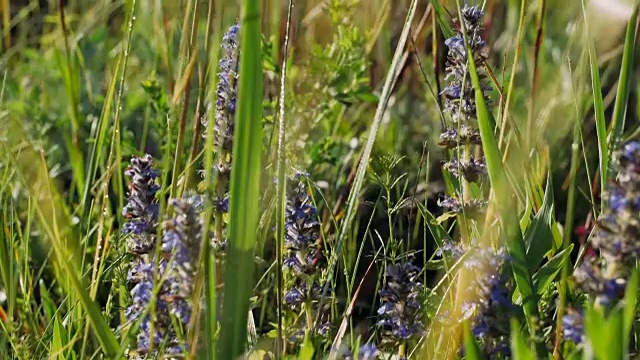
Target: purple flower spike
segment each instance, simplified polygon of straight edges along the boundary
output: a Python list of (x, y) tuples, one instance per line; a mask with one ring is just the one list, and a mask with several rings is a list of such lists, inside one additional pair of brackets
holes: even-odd
[(565, 339), (575, 342), (576, 344), (580, 344), (584, 335), (583, 314), (581, 310), (572, 309), (568, 309), (568, 313), (562, 318), (562, 324), (564, 336)]
[(357, 356), (355, 356), (351, 350), (347, 350), (344, 356), (344, 360), (372, 360), (380, 358), (381, 353), (375, 345), (368, 343), (366, 343), (359, 346)]
[(584, 257), (582, 264), (577, 268), (573, 275), (582, 289), (593, 297), (597, 305), (604, 307), (607, 311), (614, 307), (624, 296), (627, 282), (640, 254), (640, 221), (637, 216), (640, 211), (640, 142), (634, 141), (624, 144), (615, 156), (618, 172), (616, 179), (611, 181), (606, 194), (607, 206), (603, 208), (597, 226), (591, 239), (591, 246), (600, 254), (600, 258), (593, 256)]
[[(235, 118), (237, 95), (237, 86), (239, 78), (239, 56), (240, 26), (234, 23), (224, 35), (221, 46), (223, 50), (223, 55), (219, 62), (218, 75), (218, 83), (216, 91), (217, 96), (215, 109), (214, 136), (214, 141), (216, 148), (221, 147), (225, 158), (220, 160), (230, 166), (219, 166), (220, 174), (226, 177), (230, 175), (231, 154), (233, 147), (233, 137), (235, 125)], [(200, 121), (206, 130), (208, 123), (208, 118), (205, 114)], [(207, 136), (205, 131), (203, 136)]]
[[(314, 336), (325, 337), (329, 335), (331, 328), (327, 318), (329, 313), (327, 307), (331, 300), (324, 290), (324, 284), (322, 280), (323, 272), (326, 268), (322, 251), (319, 244), (321, 223), (317, 220), (318, 212), (308, 191), (305, 181), (307, 174), (297, 172), (292, 178), (288, 179), (287, 184), (292, 184), (286, 203), (284, 225), (284, 242), (285, 252), (283, 262), (283, 271), (285, 275), (285, 293), (284, 300), (289, 310), (297, 313), (301, 310), (314, 313), (313, 317), (317, 319), (311, 328), (308, 323), (303, 322), (296, 324), (293, 328), (293, 334), (287, 337), (294, 343), (300, 343), (306, 330)], [(323, 308), (311, 309), (311, 305), (318, 305), (323, 304)]]
[(472, 302), (464, 304), (464, 308), (469, 310), (469, 313), (473, 314), (472, 323), (472, 332), (480, 341), (483, 346), (484, 352), (490, 359), (501, 359), (509, 357), (510, 324), (509, 319), (519, 310), (511, 301), (511, 279), (506, 264), (509, 259), (505, 250), (502, 248), (497, 250), (489, 249), (474, 249), (470, 250), (471, 257), (465, 260), (466, 267), (485, 275), (474, 280), (470, 286), (470, 290), (476, 294), (475, 298)]
[[(202, 228), (199, 214), (202, 207), (202, 200), (197, 196), (176, 200), (170, 200), (169, 203), (176, 215), (163, 222), (163, 235), (160, 247), (160, 258), (156, 259), (152, 253), (137, 259), (128, 275), (129, 282), (135, 284), (131, 291), (132, 302), (125, 312), (127, 319), (131, 322), (141, 321), (134, 353), (139, 354), (155, 353), (164, 345), (164, 351), (166, 355), (179, 356), (188, 351), (184, 332), (190, 324), (191, 318), (193, 287), (195, 280), (196, 263), (200, 251)], [(155, 312), (151, 311), (151, 301), (155, 299)], [(153, 327), (154, 333), (150, 333)], [(183, 331), (181, 336), (179, 330)]]
[(419, 280), (420, 269), (409, 262), (405, 263), (389, 264), (386, 269), (386, 282), (379, 294), (382, 303), (377, 310), (378, 316), (377, 324), (381, 331), (383, 345), (390, 346), (396, 346), (421, 336), (424, 332), (424, 326), (421, 311), (421, 298), (423, 291), (423, 287)]
[(128, 251), (137, 255), (149, 253), (155, 244), (155, 235), (158, 222), (158, 213), (159, 209), (156, 197), (160, 187), (157, 183), (159, 176), (159, 172), (153, 168), (153, 159), (148, 153), (142, 157), (134, 156), (131, 160), (131, 164), (125, 171), (125, 175), (131, 178), (128, 194), (127, 202), (122, 211), (123, 215), (127, 220), (122, 229), (122, 233), (129, 236), (127, 239)]
[[(486, 80), (486, 76), (482, 71), (486, 58), (483, 53), (486, 43), (481, 37), (483, 12), (479, 7), (466, 5), (461, 9), (462, 19), (457, 20), (456, 33), (444, 42), (448, 49), (445, 80), (447, 85), (440, 94), (444, 100), (444, 110), (449, 113), (453, 124), (447, 124), (440, 137), (439, 143), (443, 148), (455, 150), (455, 156), (444, 163), (443, 168), (452, 175), (467, 182), (482, 183), (487, 181), (487, 172), (485, 159), (481, 157), (475, 158), (460, 154), (473, 154), (472, 148), (482, 144), (482, 139), (478, 130), (475, 92), (468, 69), (468, 59), (471, 58), (475, 63), (479, 72), (480, 84), (485, 104), (490, 107), (489, 93), (491, 89)], [(480, 199), (464, 199), (458, 194), (448, 194), (451, 196), (438, 204), (446, 211), (460, 213), (467, 209), (472, 210), (483, 207), (484, 201)], [(476, 217), (481, 211), (464, 212), (465, 217)]]

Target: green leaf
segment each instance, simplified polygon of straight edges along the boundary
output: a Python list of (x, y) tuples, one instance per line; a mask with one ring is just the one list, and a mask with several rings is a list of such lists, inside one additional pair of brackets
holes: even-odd
[(623, 311), (619, 308), (615, 308), (605, 317), (603, 309), (599, 308), (588, 307), (585, 312), (585, 333), (588, 341), (596, 358), (601, 360), (612, 359), (623, 359), (624, 348), (626, 345), (620, 340), (624, 339), (623, 334)]
[(55, 313), (55, 307), (50, 295), (42, 279), (39, 283), (40, 293), (43, 310), (45, 313), (47, 320), (51, 322), (54, 317)]
[(465, 321), (464, 326), (464, 340), (465, 360), (482, 360), (486, 359), (479, 346), (476, 340), (471, 331), (469, 321)]
[(66, 331), (56, 315), (54, 319), (53, 334), (49, 351), (50, 351), (50, 355), (53, 360), (61, 360), (65, 359), (63, 351), (64, 344), (68, 341)]
[(298, 359), (303, 360), (312, 360), (313, 358), (314, 352), (314, 348), (313, 344), (309, 338), (307, 335), (299, 354), (298, 355)]
[(554, 217), (554, 198), (553, 185), (551, 179), (551, 175), (549, 172), (547, 181), (543, 203), (539, 211), (538, 211), (524, 235), (524, 239), (527, 255), (527, 265), (530, 272), (535, 271), (543, 260), (546, 253), (553, 248), (553, 235), (552, 228), (555, 224)]
[(585, 29), (587, 36), (587, 41), (590, 64), (593, 96), (596, 125), (596, 130), (598, 141), (599, 160), (600, 172), (600, 178), (601, 193), (604, 193), (607, 183), (607, 179), (609, 172), (609, 153), (606, 130), (604, 107), (599, 71), (594, 47), (591, 38), (584, 5), (584, 0), (582, 0), (583, 13), (586, 25)]
[(557, 254), (540, 268), (533, 276), (534, 285), (539, 295), (545, 292), (547, 288), (551, 285), (553, 281), (570, 257), (574, 244), (570, 244), (568, 247)]
[(527, 345), (523, 337), (519, 322), (515, 318), (511, 320), (511, 348), (512, 352), (513, 360), (537, 360), (536, 355), (534, 351)]
[(440, 225), (448, 220), (457, 216), (457, 214), (452, 212), (446, 212), (437, 217), (434, 221), (434, 224), (439, 225)]
[(261, 0), (244, 0), (242, 8), (241, 48), (239, 85), (233, 155), (234, 165), (232, 169), (229, 220), (229, 253), (226, 266), (222, 319), (221, 336), (218, 348), (219, 356), (224, 359), (242, 356), (247, 336), (247, 317), (253, 289), (254, 247), (256, 240), (256, 230), (258, 226), (261, 167), (263, 93), (263, 79), (261, 45)]
[[(634, 71), (634, 57), (636, 37), (636, 31), (638, 11), (637, 1), (629, 20), (626, 31), (623, 55), (622, 59), (621, 70), (619, 76), (617, 93), (611, 125), (611, 132), (608, 139), (609, 153), (609, 159), (611, 159), (613, 151), (618, 148), (621, 141), (625, 125), (626, 114), (630, 92), (630, 83), (632, 75)], [(609, 176), (615, 176), (612, 173), (613, 169), (609, 169)]]
[(72, 360), (76, 359), (76, 355), (71, 345), (68, 333), (59, 317), (55, 315), (53, 326), (53, 333), (49, 355), (52, 360)]
[(448, 18), (448, 15), (442, 5), (440, 0), (432, 0), (431, 2), (434, 10), (437, 17), (440, 28), (444, 37), (447, 38), (453, 37), (454, 33), (451, 27), (450, 22)]
[(531, 215), (533, 210), (533, 206), (527, 195), (527, 201), (525, 209), (523, 214), (521, 217), (520, 222), (520, 226), (521, 232), (525, 232), (528, 227), (530, 226), (531, 222)]
[(636, 313), (636, 309), (638, 290), (638, 283), (639, 273), (637, 268), (636, 268), (627, 284), (624, 300), (623, 327), (623, 341), (622, 341), (624, 352), (625, 350), (624, 359), (628, 358), (628, 352), (631, 332)]

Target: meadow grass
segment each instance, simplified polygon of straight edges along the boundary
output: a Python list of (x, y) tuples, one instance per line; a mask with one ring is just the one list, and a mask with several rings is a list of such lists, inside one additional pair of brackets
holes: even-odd
[(640, 253), (640, 135), (637, 77), (638, 3), (632, 0), (563, 2), (514, 0), (343, 0), (0, 1), (2, 32), (0, 122), (0, 359), (170, 358), (211, 359), (633, 359), (640, 353), (640, 317), (637, 310), (638, 274), (636, 260)]

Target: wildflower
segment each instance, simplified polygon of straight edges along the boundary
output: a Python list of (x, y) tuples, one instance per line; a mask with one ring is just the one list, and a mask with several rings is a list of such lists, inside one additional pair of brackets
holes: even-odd
[(457, 261), (464, 253), (464, 249), (459, 244), (445, 238), (443, 245), (436, 250), (435, 255), (439, 257), (443, 257)]
[[(298, 173), (290, 180), (296, 184), (290, 191), (285, 210), (285, 232), (284, 236), (285, 256), (283, 260), (283, 268), (285, 275), (285, 302), (291, 310), (304, 312), (306, 321), (303, 326), (294, 328), (290, 340), (295, 343), (301, 342), (306, 332), (310, 332), (317, 336), (327, 336), (330, 330), (329, 313), (330, 315), (329, 296), (325, 291), (322, 276), (325, 269), (322, 252), (319, 246), (320, 232), (320, 223), (317, 219), (317, 210), (302, 178), (307, 174)], [(311, 304), (322, 304), (322, 308), (316, 309), (311, 308)]]
[[(164, 221), (163, 226), (163, 237), (161, 243), (161, 258), (141, 259), (128, 276), (136, 283), (131, 291), (132, 303), (124, 313), (130, 322), (140, 321), (140, 327), (137, 339), (135, 353), (146, 354), (163, 346), (166, 354), (177, 355), (187, 351), (187, 345), (180, 330), (187, 328), (191, 319), (191, 306), (196, 262), (201, 244), (201, 224), (199, 216), (201, 200), (196, 196), (168, 202), (176, 212), (175, 216)], [(152, 312), (152, 300), (155, 300), (155, 312)]]
[(640, 220), (638, 216), (640, 209), (640, 142), (634, 141), (625, 144), (617, 154), (618, 173), (617, 178), (610, 182), (606, 196), (609, 205), (603, 209), (591, 242), (593, 248), (599, 250), (601, 258), (593, 256), (586, 257), (573, 274), (582, 289), (591, 295), (595, 300), (597, 305), (601, 306), (608, 310), (623, 298), (628, 279), (640, 253), (640, 243), (637, 239), (640, 234)]
[(421, 336), (424, 332), (424, 326), (422, 319), (420, 298), (423, 288), (419, 281), (420, 269), (409, 262), (404, 263), (388, 264), (386, 270), (386, 282), (379, 294), (381, 300), (381, 304), (377, 311), (378, 319), (377, 325), (381, 328), (383, 344), (394, 346), (405, 344), (416, 337)]
[[(460, 122), (464, 125), (473, 126), (472, 121), (476, 119), (476, 107), (474, 93), (467, 67), (467, 52), (461, 27), (455, 35), (444, 42), (449, 49), (447, 59), (446, 75), (445, 80), (449, 81), (449, 85), (440, 93), (445, 97), (446, 103), (445, 109), (452, 114), (452, 120), (456, 123)], [(469, 46), (472, 52), (471, 56), (479, 68), (487, 58), (482, 52), (486, 45), (485, 41), (481, 37), (483, 12), (478, 6), (466, 6), (461, 10)], [(482, 86), (485, 102), (489, 104), (488, 92), (489, 88), (486, 82), (482, 82)], [(471, 128), (463, 128), (465, 133), (472, 134), (478, 134)], [(485, 76), (481, 74), (484, 81)]]
[(485, 179), (487, 175), (487, 171), (484, 158), (477, 159), (470, 157), (469, 159), (460, 161), (456, 158), (454, 158), (444, 164), (444, 168), (457, 178), (462, 177), (469, 182), (479, 182)]
[(171, 303), (171, 313), (179, 318), (184, 325), (190, 322), (191, 310), (187, 303), (192, 296), (198, 257), (200, 252), (201, 242), (202, 226), (199, 214), (202, 208), (202, 199), (196, 195), (191, 197), (169, 201), (170, 205), (174, 208), (176, 215), (165, 222), (162, 243), (162, 250), (165, 255), (167, 270), (167, 278), (165, 283), (168, 291), (164, 295)]
[[(486, 58), (483, 53), (486, 43), (481, 37), (483, 12), (479, 7), (465, 5), (461, 11), (462, 17), (462, 23), (457, 27), (455, 35), (445, 41), (448, 51), (445, 81), (449, 82), (441, 93), (445, 101), (445, 111), (451, 114), (452, 126), (445, 128), (440, 136), (439, 144), (445, 148), (455, 150), (455, 156), (444, 163), (443, 168), (454, 176), (460, 179), (464, 188), (467, 182), (480, 183), (486, 181), (487, 175), (485, 158), (472, 156), (474, 147), (481, 145), (481, 138), (476, 121), (476, 110), (475, 93), (468, 70), (468, 55), (475, 62), (480, 71)], [(456, 194), (438, 203), (446, 210), (458, 214), (463, 213), (463, 209), (472, 210), (483, 207), (484, 203), (483, 199), (473, 199)], [(488, 94), (490, 88), (486, 82), (486, 75), (479, 73), (485, 103), (490, 106)], [(464, 211), (465, 215), (473, 216), (478, 213), (473, 211), (468, 214)], [(471, 54), (467, 54), (467, 44), (471, 50)], [(465, 35), (468, 42), (465, 44)]]
[(572, 309), (568, 309), (567, 314), (563, 316), (562, 321), (562, 326), (565, 339), (570, 340), (578, 344), (582, 342), (582, 340), (584, 333), (583, 318), (583, 314), (581, 310)]
[[(220, 220), (212, 239), (212, 248), (217, 253), (223, 255), (227, 247), (226, 230), (222, 221), (223, 215), (229, 211), (229, 194), (228, 189), (232, 166), (233, 137), (234, 133), (237, 95), (237, 86), (239, 78), (239, 42), (240, 26), (234, 23), (223, 36), (221, 47), (223, 51), (223, 55), (218, 64), (218, 82), (216, 90), (216, 100), (213, 129), (214, 145), (219, 152), (216, 158), (216, 162), (211, 170), (206, 170), (218, 175), (218, 184), (212, 201), (215, 212), (214, 216)], [(207, 129), (209, 119), (205, 115), (201, 120), (203, 127)], [(205, 131), (202, 136), (208, 136)]]
[(159, 176), (159, 172), (153, 168), (153, 159), (148, 153), (142, 157), (134, 156), (131, 160), (131, 164), (125, 171), (125, 175), (131, 178), (128, 195), (127, 202), (122, 211), (123, 216), (128, 220), (123, 226), (122, 233), (130, 235), (127, 240), (127, 245), (128, 251), (134, 254), (146, 254), (151, 250), (155, 243), (155, 237), (158, 218), (159, 206), (155, 197), (160, 188), (156, 181)]
[(459, 129), (455, 129), (451, 128), (444, 131), (440, 136), (439, 145), (444, 147), (448, 149), (456, 148), (460, 145), (481, 145), (481, 137), (479, 131), (473, 127), (468, 125), (461, 125)]
[(380, 352), (375, 345), (368, 343), (359, 346), (357, 356), (356, 356), (349, 350), (346, 351), (344, 358), (346, 360), (372, 360), (376, 359), (380, 356)]
[[(234, 23), (224, 35), (221, 46), (223, 50), (223, 55), (219, 62), (218, 81), (216, 92), (216, 100), (214, 124), (214, 143), (217, 148), (221, 148), (220, 161), (215, 170), (217, 170), (222, 176), (229, 177), (231, 170), (231, 155), (233, 148), (233, 137), (235, 125), (235, 118), (237, 95), (237, 87), (239, 76), (239, 42), (240, 26)], [(207, 118), (205, 115), (201, 120), (203, 126), (206, 130), (208, 123)]]
[(283, 262), (283, 267), (291, 273), (294, 278), (293, 285), (285, 297), (292, 306), (318, 297), (321, 287), (317, 281), (322, 269), (317, 266), (322, 254), (318, 244), (320, 233), (320, 224), (317, 218), (317, 210), (310, 195), (308, 194), (306, 186), (301, 180), (291, 191), (285, 210), (285, 242), (286, 256)]
[(440, 197), (437, 202), (438, 206), (442, 207), (446, 211), (458, 214), (464, 213), (472, 215), (483, 213), (485, 209), (488, 202), (483, 199), (470, 199), (467, 203), (463, 205), (457, 198), (444, 195)]
[(505, 250), (501, 248), (497, 250), (489, 249), (478, 249), (471, 258), (465, 261), (465, 267), (486, 275), (474, 279), (470, 287), (477, 297), (472, 301), (464, 305), (467, 314), (472, 314), (472, 332), (481, 342), (484, 346), (484, 352), (491, 359), (505, 358), (510, 356), (509, 338), (510, 330), (509, 318), (518, 308), (511, 302), (511, 279), (504, 265), (508, 258)]

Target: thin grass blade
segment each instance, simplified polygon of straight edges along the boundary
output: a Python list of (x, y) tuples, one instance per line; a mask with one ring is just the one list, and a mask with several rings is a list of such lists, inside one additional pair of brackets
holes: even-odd
[(585, 20), (585, 28), (587, 39), (587, 43), (591, 73), (592, 87), (596, 125), (596, 130), (598, 141), (600, 176), (600, 181), (601, 193), (604, 193), (609, 173), (609, 146), (611, 143), (607, 141), (607, 133), (605, 120), (603, 96), (597, 60), (594, 47), (593, 42), (589, 33), (589, 26), (587, 20), (584, 0), (582, 0), (583, 15)]
[(465, 359), (470, 360), (485, 360), (486, 358), (480, 348), (476, 340), (471, 331), (470, 325), (467, 320), (464, 324), (464, 341)]
[[(617, 149), (622, 141), (622, 137), (625, 125), (626, 113), (628, 105), (631, 86), (631, 79), (634, 68), (634, 56), (637, 31), (638, 6), (637, 2), (629, 19), (626, 31), (623, 55), (620, 74), (619, 76), (617, 93), (611, 125), (611, 132), (608, 141), (610, 151), (608, 155), (611, 160), (613, 149)], [(612, 173), (608, 176), (614, 176)], [(613, 171), (611, 168), (609, 172)]]
[(454, 35), (453, 31), (450, 25), (450, 21), (447, 18), (447, 14), (440, 0), (432, 0), (431, 2), (438, 20), (437, 22), (439, 25), (444, 38), (449, 38)]
[(638, 282), (640, 274), (636, 268), (633, 273), (629, 281), (628, 281), (624, 299), (623, 320), (623, 336), (622, 341), (624, 352), (623, 358), (628, 358), (629, 347), (628, 345), (630, 341), (631, 332), (636, 314), (636, 308), (638, 293)]
[(511, 347), (513, 358), (515, 360), (537, 360), (535, 353), (526, 343), (525, 339), (523, 338), (519, 322), (515, 319), (511, 319)]
[(285, 112), (285, 85), (287, 68), (289, 39), (291, 24), (291, 18), (293, 7), (293, 0), (289, 0), (286, 24), (286, 29), (284, 43), (281, 79), (279, 101), (279, 120), (277, 158), (277, 177), (278, 181), (277, 186), (276, 239), (275, 243), (276, 249), (277, 267), (276, 271), (277, 281), (277, 311), (278, 317), (276, 347), (276, 357), (281, 357), (281, 346), (283, 326), (282, 320), (283, 280), (282, 268), (283, 264), (283, 250), (285, 227), (285, 210), (286, 200), (285, 191), (286, 187), (285, 168), (285, 155), (284, 150), (286, 129)]

